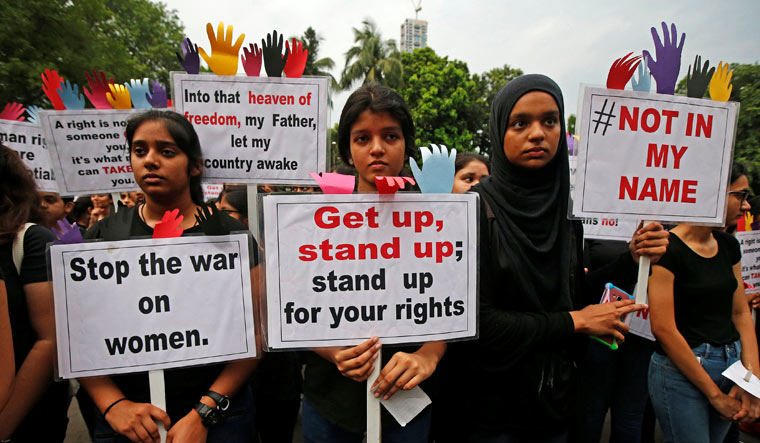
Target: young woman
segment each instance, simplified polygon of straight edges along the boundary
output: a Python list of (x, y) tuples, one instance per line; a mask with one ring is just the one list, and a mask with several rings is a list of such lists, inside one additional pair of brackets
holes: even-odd
[[(756, 375), (760, 375), (756, 337), (741, 277), (741, 252), (738, 240), (724, 232), (710, 227), (681, 224), (672, 229), (671, 241), (666, 253), (652, 270), (649, 285), (649, 297), (652, 332), (657, 339), (656, 352), (652, 355), (649, 368), (649, 393), (666, 441), (722, 442), (731, 424), (728, 420), (751, 422), (760, 416), (760, 400), (745, 392), (720, 374), (738, 359)], [(727, 227), (735, 226), (748, 208), (749, 183), (741, 168), (735, 167), (732, 172), (726, 211)]]
[(463, 193), (468, 192), (470, 188), (478, 184), (482, 178), (490, 175), (490, 171), (488, 159), (480, 154), (472, 153), (464, 153), (458, 152), (455, 161), (455, 178), (452, 193)]
[(245, 185), (226, 185), (220, 194), (216, 204), (219, 209), (234, 218), (248, 226), (248, 212), (247, 189)]
[[(228, 363), (176, 369), (165, 371), (167, 410), (162, 410), (150, 404), (147, 373), (85, 378), (80, 381), (91, 397), (98, 411), (95, 421), (95, 441), (120, 441), (126, 439), (144, 442), (158, 441), (159, 436), (156, 421), (161, 422), (168, 430), (168, 441), (246, 442), (251, 440), (254, 410), (251, 395), (246, 383), (257, 362), (253, 360), (237, 360)], [(192, 125), (182, 116), (174, 112), (151, 110), (133, 117), (127, 122), (126, 133), (130, 161), (136, 181), (145, 195), (145, 204), (122, 210), (96, 224), (84, 237), (113, 241), (152, 235), (153, 229), (167, 211), (177, 209), (184, 218), (180, 226), (185, 234), (226, 231), (245, 230), (245, 226), (225, 214), (218, 213), (199, 224), (195, 216), (204, 203), (200, 181), (202, 167), (201, 146)], [(206, 408), (216, 408), (225, 397), (231, 397), (231, 403), (226, 412), (227, 420), (213, 426), (205, 420)], [(256, 246), (254, 241), (251, 259), (252, 266), (256, 264)]]
[[(369, 377), (381, 346), (376, 336), (357, 346), (345, 348), (318, 348), (308, 355), (304, 382), (303, 425), (305, 442), (361, 442), (366, 428), (366, 388), (364, 383)], [(410, 112), (404, 101), (396, 92), (382, 86), (370, 85), (356, 90), (348, 99), (342, 111), (339, 124), (338, 145), (342, 159), (355, 167), (358, 174), (357, 192), (376, 193), (375, 176), (398, 176), (414, 149), (414, 128)], [(371, 381), (377, 396), (390, 397), (400, 388), (411, 389), (432, 375), (447, 346), (442, 342), (430, 342), (421, 346), (411, 347), (388, 347), (383, 354), (383, 366), (379, 378)], [(383, 411), (383, 442), (413, 441), (426, 442), (429, 434), (431, 412), (428, 408), (404, 428), (400, 427), (391, 416)]]
[[(0, 410), (0, 440), (27, 441), (63, 441), (67, 425), (68, 383), (53, 383), (53, 373), (55, 354), (55, 334), (52, 308), (53, 304), (52, 285), (48, 279), (45, 252), (46, 244), (55, 240), (53, 232), (41, 225), (32, 225), (25, 230), (26, 223), (40, 222), (40, 205), (34, 180), (16, 152), (4, 146), (0, 146), (0, 271), (7, 294), (8, 312), (12, 330), (12, 339), (15, 356), (15, 380), (11, 387), (8, 401)], [(19, 265), (13, 257), (17, 251), (23, 251), (23, 257)], [(16, 239), (21, 243), (15, 249), (13, 245)]]
[(89, 226), (91, 227), (99, 221), (110, 215), (113, 208), (113, 200), (111, 194), (104, 193), (106, 194), (94, 194), (90, 196), (93, 206), (91, 213), (90, 223)]

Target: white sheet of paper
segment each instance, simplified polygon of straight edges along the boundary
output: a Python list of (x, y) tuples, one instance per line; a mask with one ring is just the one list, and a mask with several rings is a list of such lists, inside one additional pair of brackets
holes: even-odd
[(745, 381), (747, 370), (742, 364), (741, 361), (737, 361), (723, 372), (722, 375), (734, 382), (738, 386), (747, 392), (760, 399), (760, 380), (753, 374), (752, 374), (749, 382)]
[(386, 400), (380, 398), (380, 402), (396, 420), (402, 427), (405, 426), (429, 405), (432, 402), (425, 392), (418, 386), (408, 391), (400, 390), (395, 393), (390, 399)]

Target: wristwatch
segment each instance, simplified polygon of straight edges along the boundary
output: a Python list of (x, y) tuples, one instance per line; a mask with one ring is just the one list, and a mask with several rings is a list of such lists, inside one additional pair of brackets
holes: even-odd
[(209, 390), (203, 395), (212, 399), (216, 402), (217, 408), (222, 411), (226, 411), (230, 405), (230, 399), (228, 396)]
[(201, 419), (201, 423), (207, 428), (209, 428), (219, 423), (221, 418), (219, 408), (213, 408), (201, 402), (197, 402), (193, 409), (199, 414)]

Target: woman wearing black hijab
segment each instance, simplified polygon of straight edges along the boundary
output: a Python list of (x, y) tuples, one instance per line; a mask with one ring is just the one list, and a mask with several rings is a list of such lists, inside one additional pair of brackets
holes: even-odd
[[(667, 232), (656, 222), (636, 232), (629, 251), (613, 263), (590, 276), (585, 276), (582, 267), (582, 224), (567, 219), (569, 184), (568, 150), (565, 135), (562, 93), (554, 81), (542, 75), (526, 75), (513, 80), (500, 90), (491, 106), (490, 127), (492, 143), (504, 145), (492, 150), (492, 175), (473, 188), (481, 197), (480, 266), (480, 315), (479, 340), (451, 345), (447, 374), (452, 382), (442, 384), (451, 388), (456, 414), (444, 407), (445, 421), (466, 435), (457, 435), (453, 428), (442, 440), (475, 442), (568, 441), (577, 437), (570, 433), (576, 401), (577, 364), (584, 342), (577, 333), (615, 337), (621, 342), (627, 329), (620, 316), (645, 307), (629, 301), (583, 306), (599, 302), (606, 277), (615, 272), (618, 281), (625, 278), (636, 281), (638, 256), (645, 254), (656, 260), (667, 248)], [(593, 294), (594, 300), (581, 300), (583, 294)]]

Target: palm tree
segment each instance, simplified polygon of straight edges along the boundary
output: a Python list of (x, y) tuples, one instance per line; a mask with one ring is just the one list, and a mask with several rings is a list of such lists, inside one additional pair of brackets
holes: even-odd
[(340, 87), (344, 90), (350, 90), (356, 81), (360, 81), (364, 84), (371, 83), (379, 83), (396, 89), (402, 85), (403, 69), (399, 52), (394, 39), (383, 40), (381, 35), (372, 19), (367, 18), (362, 22), (363, 26), (361, 30), (353, 28), (354, 36), (354, 42), (358, 44), (349, 49), (346, 53), (346, 62), (341, 76)]
[(328, 104), (332, 109), (332, 102), (331, 97), (332, 91), (339, 89), (338, 83), (330, 71), (335, 67), (335, 63), (331, 57), (318, 58), (320, 43), (323, 39), (310, 25), (301, 37), (297, 37), (308, 51), (307, 59), (303, 74), (306, 75), (325, 76), (330, 79), (331, 87), (330, 93), (328, 96)]

